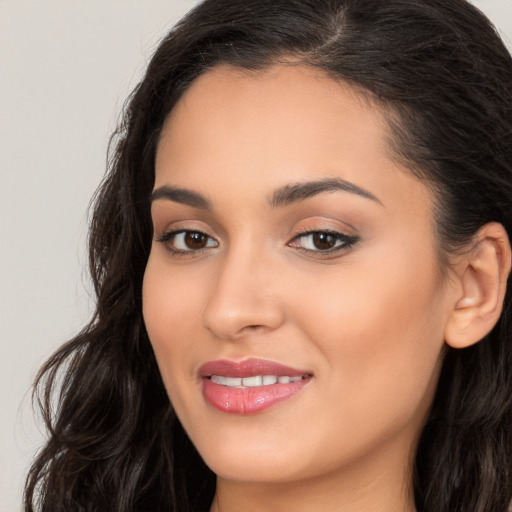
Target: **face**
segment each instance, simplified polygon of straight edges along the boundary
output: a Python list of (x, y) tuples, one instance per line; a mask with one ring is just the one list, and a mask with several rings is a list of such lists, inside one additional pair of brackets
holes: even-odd
[(432, 196), (426, 186), (393, 161), (388, 145), (388, 131), (381, 110), (347, 86), (306, 67), (282, 65), (254, 74), (227, 67), (218, 67), (197, 79), (168, 116), (158, 147), (152, 209), (154, 239), (145, 275), (143, 293), (144, 318), (168, 395), (187, 433), (207, 463), (221, 479), (250, 482), (287, 482), (375, 468), (387, 473), (406, 466), (434, 394), (448, 313), (449, 284), (439, 267), (432, 213)]

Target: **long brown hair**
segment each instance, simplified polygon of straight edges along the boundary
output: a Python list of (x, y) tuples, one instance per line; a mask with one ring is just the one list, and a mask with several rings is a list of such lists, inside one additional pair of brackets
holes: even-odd
[[(91, 275), (97, 297), (96, 313), (84, 330), (50, 357), (37, 378), (37, 395), (50, 436), (35, 460), (26, 481), (25, 511), (65, 512), (84, 511), (208, 511), (214, 494), (215, 478), (199, 457), (175, 416), (164, 389), (142, 318), (141, 287), (152, 236), (148, 199), (153, 186), (155, 150), (164, 119), (193, 80), (220, 62), (256, 71), (290, 56), (308, 65), (315, 66), (373, 96), (386, 108), (397, 157), (436, 191), (438, 239), (445, 255), (467, 242), (484, 223), (498, 221), (512, 234), (512, 59), (486, 17), (464, 0), (206, 0), (189, 13), (163, 40), (153, 56), (145, 76), (129, 100), (123, 119), (113, 138), (109, 171), (95, 198), (89, 242)], [(415, 460), (414, 491), (418, 512), (505, 512), (512, 496), (512, 388), (511, 291), (509, 287), (502, 316), (493, 331), (479, 343), (465, 350), (447, 350), (431, 412), (421, 436)]]

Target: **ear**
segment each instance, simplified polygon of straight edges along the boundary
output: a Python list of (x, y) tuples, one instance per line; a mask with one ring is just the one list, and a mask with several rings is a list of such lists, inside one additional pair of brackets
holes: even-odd
[(445, 329), (445, 342), (453, 348), (464, 348), (476, 343), (488, 334), (496, 324), (501, 314), (506, 290), (507, 279), (511, 269), (511, 247), (506, 231), (501, 224), (495, 222), (484, 225), (475, 236), (475, 243), (468, 252), (464, 254), (456, 264), (454, 269), (459, 286), (452, 310)]

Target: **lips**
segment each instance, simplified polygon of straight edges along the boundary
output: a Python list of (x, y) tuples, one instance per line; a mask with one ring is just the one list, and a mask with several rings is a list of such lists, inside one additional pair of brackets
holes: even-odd
[(207, 403), (222, 412), (245, 415), (260, 412), (285, 400), (299, 393), (310, 381), (312, 376), (310, 372), (293, 368), (270, 361), (257, 359), (250, 359), (240, 362), (225, 360), (210, 361), (199, 368), (199, 372), (203, 385), (203, 395)]

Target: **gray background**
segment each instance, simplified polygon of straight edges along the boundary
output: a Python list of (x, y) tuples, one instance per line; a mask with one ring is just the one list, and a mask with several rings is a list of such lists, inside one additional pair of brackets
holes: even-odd
[[(38, 367), (62, 343), (79, 330), (89, 316), (91, 305), (86, 266), (85, 241), (88, 203), (103, 174), (108, 137), (114, 127), (124, 100), (140, 76), (157, 42), (167, 29), (195, 4), (193, 0), (0, 0), (0, 407), (0, 512), (20, 512), (22, 480), (33, 454), (42, 441), (40, 428), (32, 413), (29, 390)], [(512, 0), (474, 0), (476, 4), (495, 22), (508, 40), (512, 42)]]

